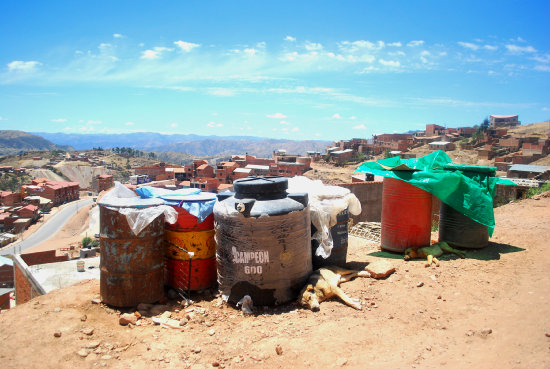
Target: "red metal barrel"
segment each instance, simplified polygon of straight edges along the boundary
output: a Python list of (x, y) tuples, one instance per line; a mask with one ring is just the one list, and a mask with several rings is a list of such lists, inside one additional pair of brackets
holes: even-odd
[(399, 252), (403, 252), (406, 248), (413, 247), (421, 247), (430, 245), (431, 231), (431, 207), (432, 195), (429, 193), (406, 182), (396, 179), (385, 177), (383, 187), (382, 211), (381, 226), (381, 247), (386, 250)]
[(119, 307), (135, 306), (141, 303), (153, 303), (161, 299), (164, 294), (164, 252), (163, 247), (164, 219), (163, 215), (157, 217), (136, 236), (131, 229), (125, 216), (116, 211), (117, 208), (133, 208), (137, 211), (139, 207), (159, 205), (163, 202), (156, 199), (137, 199), (133, 202), (128, 199), (122, 199), (126, 202), (123, 206), (114, 201), (107, 203), (100, 203), (100, 249), (101, 253), (100, 270), (100, 293), (102, 301), (107, 304)]
[[(165, 245), (166, 283), (172, 287), (187, 290), (199, 290), (211, 287), (216, 283), (216, 275), (217, 271), (215, 258), (216, 244), (214, 238), (214, 217), (213, 213), (209, 215), (200, 223), (197, 217), (191, 214), (182, 207), (186, 205), (196, 205), (217, 199), (215, 194), (204, 192), (203, 193), (181, 196), (170, 196), (162, 197), (178, 212), (178, 218), (175, 224), (165, 224)], [(191, 259), (187, 252), (193, 252)], [(179, 201), (174, 203), (175, 198)]]
[(215, 284), (217, 275), (216, 262), (216, 257), (212, 257), (207, 259), (183, 260), (176, 260), (169, 258), (166, 259), (166, 278), (167, 284), (175, 288), (186, 290), (200, 290), (208, 288)]
[(211, 213), (204, 221), (199, 223), (197, 217), (188, 213), (186, 210), (176, 205), (171, 206), (176, 210), (178, 214), (178, 218), (176, 223), (172, 224), (166, 223), (166, 228), (167, 230), (183, 232), (192, 231), (194, 232), (199, 231), (212, 230), (214, 227), (214, 217)]

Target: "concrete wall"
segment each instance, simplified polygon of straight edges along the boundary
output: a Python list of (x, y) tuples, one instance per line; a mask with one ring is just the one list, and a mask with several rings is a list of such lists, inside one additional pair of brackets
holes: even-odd
[(362, 210), (361, 214), (357, 216), (350, 216), (356, 225), (357, 222), (381, 222), (382, 200), (382, 196), (383, 182), (358, 182), (360, 183), (342, 184), (338, 184), (338, 186), (348, 188), (359, 200), (361, 204)]

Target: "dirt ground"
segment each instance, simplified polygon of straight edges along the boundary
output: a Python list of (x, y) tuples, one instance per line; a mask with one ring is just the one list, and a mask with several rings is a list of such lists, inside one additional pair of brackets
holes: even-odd
[(468, 251), (466, 259), (444, 256), (439, 267), (425, 268), (422, 260), (404, 262), (401, 255), (378, 252), (377, 246), (351, 236), (347, 262), (350, 267), (361, 267), (378, 258), (385, 258), (394, 264), (396, 272), (387, 279), (358, 278), (342, 285), (348, 295), (361, 299), (363, 310), (355, 310), (337, 301), (322, 302), (320, 311), (315, 313), (291, 304), (273, 308), (259, 309), (251, 316), (224, 304), (214, 291), (193, 295), (194, 305), (183, 307), (171, 299), (159, 311), (169, 310), (174, 318), (188, 322), (179, 329), (166, 328), (153, 324), (150, 317), (141, 318), (136, 326), (121, 326), (118, 319), (120, 311), (101, 304), (93, 304), (92, 299), (99, 298), (99, 281), (89, 281), (45, 295), (0, 314), (0, 367), (5, 368), (208, 368), (215, 367), (238, 368), (317, 368), (332, 367), (355, 368), (550, 368), (550, 260), (548, 236), (550, 232), (550, 196), (510, 203), (495, 210), (497, 228), (488, 248)]

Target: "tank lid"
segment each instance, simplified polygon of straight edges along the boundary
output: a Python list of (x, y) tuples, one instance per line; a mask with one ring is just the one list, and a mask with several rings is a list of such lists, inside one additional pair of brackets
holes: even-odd
[(105, 201), (103, 198), (98, 204), (100, 206), (110, 207), (117, 208), (143, 208), (156, 206), (163, 205), (164, 201), (158, 198), (148, 198), (144, 199), (139, 197), (134, 197), (130, 198), (110, 198)]
[(267, 194), (284, 193), (288, 187), (288, 178), (281, 176), (262, 176), (258, 177), (248, 177), (234, 181), (234, 191), (238, 194)]

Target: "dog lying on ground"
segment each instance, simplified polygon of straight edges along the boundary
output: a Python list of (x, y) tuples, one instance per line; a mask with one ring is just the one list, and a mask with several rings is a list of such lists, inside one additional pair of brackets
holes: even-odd
[(458, 250), (454, 249), (445, 242), (441, 241), (429, 246), (416, 249), (412, 248), (407, 248), (404, 252), (404, 260), (410, 260), (416, 258), (426, 258), (427, 262), (424, 266), (429, 267), (433, 263), (437, 266), (439, 266), (439, 260), (436, 258), (439, 257), (444, 253), (452, 253), (457, 255), (462, 258), (466, 257), (464, 253)]
[(344, 291), (339, 287), (340, 283), (346, 282), (356, 277), (370, 277), (370, 273), (365, 270), (350, 270), (334, 266), (329, 266), (317, 270), (312, 273), (309, 278), (308, 283), (302, 290), (299, 296), (299, 304), (314, 311), (319, 311), (321, 302), (335, 296), (339, 298), (348, 305), (356, 309), (361, 310), (361, 305), (359, 299), (353, 299), (346, 295)]

